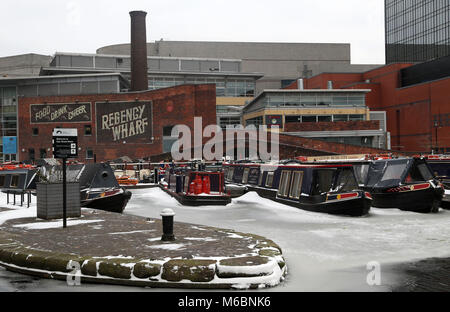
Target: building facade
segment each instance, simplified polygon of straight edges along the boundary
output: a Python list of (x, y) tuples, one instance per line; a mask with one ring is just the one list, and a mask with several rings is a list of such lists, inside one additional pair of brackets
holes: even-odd
[(371, 90), (359, 89), (297, 89), (271, 90), (265, 90), (244, 108), (243, 115), (245, 125), (266, 125), (269, 129), (273, 126), (278, 126), (281, 133), (299, 137), (310, 138), (329, 142), (342, 143), (352, 145), (387, 149), (386, 131), (382, 129), (384, 120), (371, 120), (371, 112), (365, 103), (367, 94)]
[[(346, 89), (370, 89), (366, 97), (366, 104), (372, 112), (385, 112), (387, 130), (390, 134), (392, 150), (403, 152), (418, 153), (428, 153), (433, 152), (450, 153), (450, 56), (415, 65), (398, 63), (382, 66), (373, 70), (359, 74), (331, 73), (326, 73), (304, 80), (303, 85), (308, 89), (324, 88), (331, 83), (335, 88)], [(289, 88), (297, 88), (299, 83), (294, 83)]]
[(385, 0), (385, 32), (386, 64), (398, 62), (422, 62), (450, 55), (450, 1), (446, 0)]

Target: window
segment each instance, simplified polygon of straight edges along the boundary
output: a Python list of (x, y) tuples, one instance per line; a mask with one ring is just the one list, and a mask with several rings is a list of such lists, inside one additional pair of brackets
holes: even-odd
[(316, 117), (318, 116), (313, 115), (315, 116), (302, 116), (302, 122), (316, 122)]
[(87, 136), (91, 136), (92, 134), (92, 126), (90, 125), (84, 125), (84, 135)]
[(37, 136), (39, 133), (39, 128), (32, 128), (32, 134), (33, 136)]
[(358, 185), (352, 170), (351, 168), (345, 168), (340, 171), (338, 177), (336, 185), (333, 191), (336, 192), (343, 192), (352, 191), (356, 189), (358, 189)]
[(29, 159), (31, 160), (35, 160), (35, 150), (32, 148), (31, 147), (28, 151), (29, 155)]
[(385, 181), (394, 179), (395, 180), (400, 180), (404, 171), (405, 171), (407, 163), (401, 163), (399, 164), (392, 164), (387, 167), (385, 172), (384, 173), (382, 178), (381, 181)]
[(258, 181), (258, 186), (261, 186), (263, 178), (264, 172), (262, 171), (261, 170)]
[(335, 169), (318, 169), (314, 170), (314, 180), (313, 184), (312, 195), (320, 195), (324, 193), (328, 192), (332, 189), (334, 175), (336, 171)]
[(41, 148), (40, 151), (40, 158), (45, 158), (47, 157), (47, 153), (45, 148)]
[(293, 172), (290, 190), (289, 195), (289, 197), (296, 199), (299, 199), (301, 192), (303, 175), (303, 171), (297, 171)]
[(282, 196), (286, 197), (288, 195), (289, 185), (290, 184), (289, 182), (291, 171), (284, 170), (281, 174), (279, 186), (278, 191), (278, 196)]
[(87, 148), (86, 151), (86, 159), (93, 159), (94, 157), (94, 153), (92, 149), (91, 148)]
[(332, 120), (332, 116), (330, 115), (328, 116), (318, 116), (318, 122), (331, 122)]
[(267, 173), (266, 182), (266, 187), (272, 187), (273, 183), (273, 180), (274, 172), (269, 172)]
[(248, 179), (250, 168), (245, 168), (244, 171), (242, 179), (242, 183), (245, 184), (248, 182)]
[(0, 187), (3, 187), (4, 185), (5, 179), (5, 175), (0, 175)]
[(227, 180), (232, 181), (234, 172), (234, 167), (231, 167), (228, 171), (227, 176)]
[(10, 187), (18, 187), (19, 181), (19, 175), (12, 175), (10, 185)]

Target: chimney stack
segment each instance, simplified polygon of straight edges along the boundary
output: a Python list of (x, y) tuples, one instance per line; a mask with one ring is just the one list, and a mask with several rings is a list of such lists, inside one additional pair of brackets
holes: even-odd
[(147, 50), (146, 29), (146, 23), (145, 19), (147, 13), (143, 11), (130, 11), (131, 23), (131, 91), (139, 91), (148, 90)]

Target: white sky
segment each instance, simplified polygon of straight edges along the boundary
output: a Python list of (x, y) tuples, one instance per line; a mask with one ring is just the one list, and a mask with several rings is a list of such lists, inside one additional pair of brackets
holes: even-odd
[(384, 0), (286, 0), (282, 1), (266, 0), (111, 0), (83, 0), (73, 1), (51, 0), (14, 0), (4, 4), (0, 14), (0, 57), (26, 53), (34, 53), (50, 55), (56, 52), (70, 52), (95, 53), (97, 48), (107, 45), (130, 42), (130, 18), (128, 12), (132, 10), (143, 10), (147, 12), (147, 41), (153, 41), (161, 39), (176, 41), (232, 41), (255, 42), (304, 42), (351, 43), (351, 56), (353, 64), (384, 64)]

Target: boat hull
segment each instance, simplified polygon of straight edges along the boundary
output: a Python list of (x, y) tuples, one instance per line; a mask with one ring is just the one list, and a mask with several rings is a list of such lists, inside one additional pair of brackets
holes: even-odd
[(160, 184), (160, 188), (165, 192), (173, 197), (179, 202), (183, 205), (189, 206), (222, 205), (228, 205), (231, 201), (231, 196), (211, 196), (191, 195), (187, 195), (174, 192), (166, 188)]
[(299, 201), (286, 199), (277, 197), (277, 190), (274, 190), (256, 187), (248, 186), (248, 191), (255, 191), (262, 197), (270, 199), (274, 201), (295, 207), (304, 210), (314, 212), (325, 213), (334, 215), (355, 216), (362, 216), (367, 215), (370, 210), (372, 200), (362, 195), (353, 199), (334, 201), (327, 202), (329, 201), (313, 200), (307, 201), (301, 198)]
[(423, 213), (437, 212), (441, 203), (443, 192), (443, 188), (433, 188), (431, 187), (424, 190), (401, 192), (387, 192), (387, 190), (372, 190), (370, 191), (373, 198), (372, 206), (379, 208), (397, 208), (401, 210)]
[(131, 197), (131, 192), (126, 190), (124, 192), (110, 196), (106, 197), (100, 197), (87, 201), (82, 202), (80, 206), (84, 207), (102, 210), (112, 212), (118, 213), (122, 213)]

